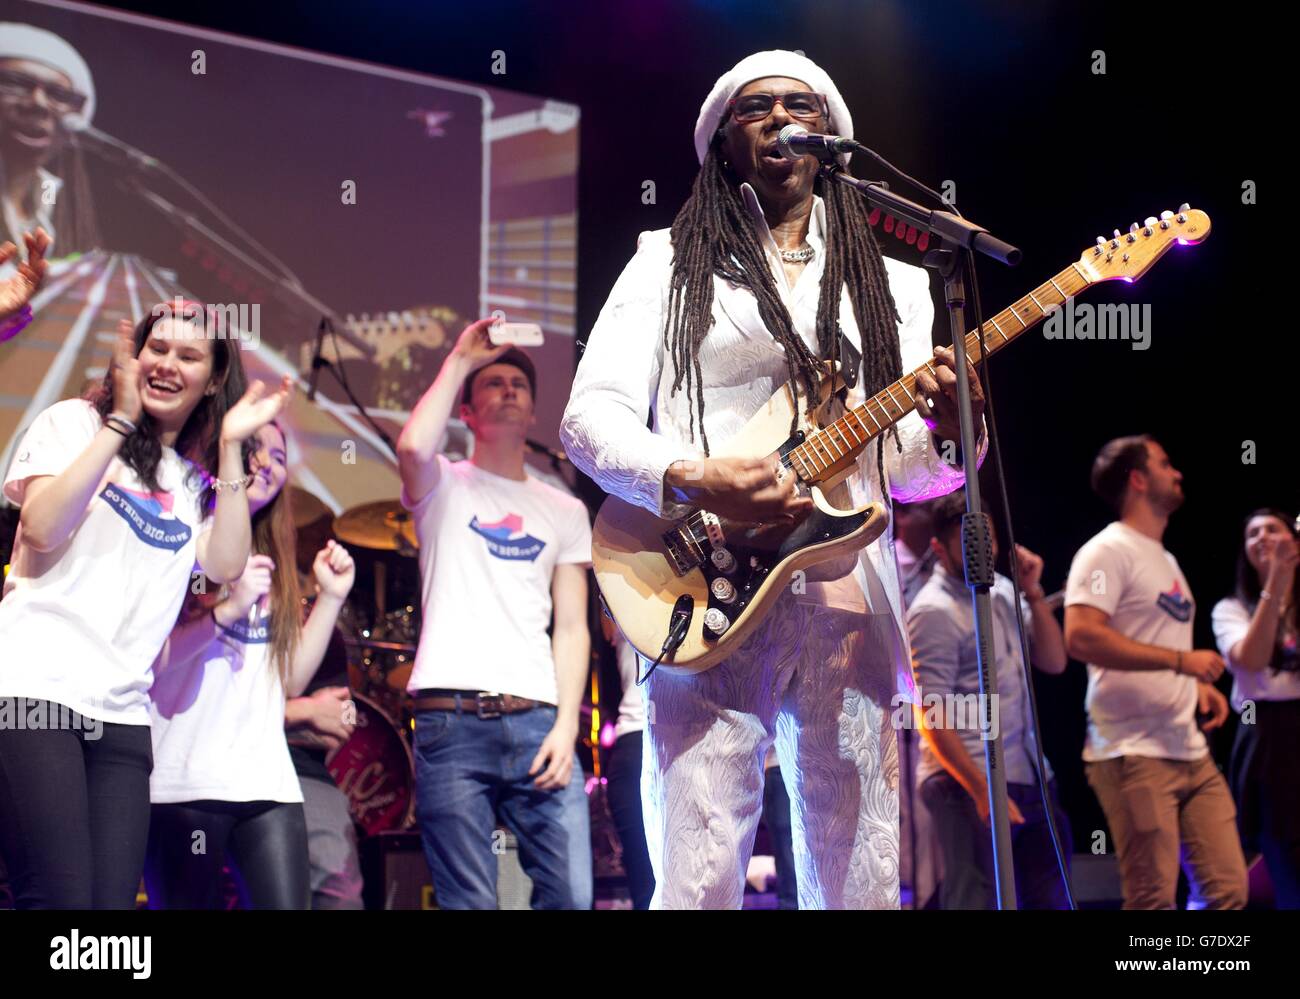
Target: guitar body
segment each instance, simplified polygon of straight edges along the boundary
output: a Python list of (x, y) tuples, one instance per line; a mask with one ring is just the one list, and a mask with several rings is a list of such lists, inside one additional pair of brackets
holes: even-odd
[[(703, 525), (684, 528), (692, 520), (668, 521), (615, 497), (606, 498), (593, 525), (593, 564), (603, 602), (629, 643), (651, 662), (658, 658), (679, 600), (690, 604), (690, 621), (684, 641), (658, 667), (671, 672), (690, 674), (709, 669), (736, 651), (802, 569), (806, 580), (841, 578), (855, 567), (858, 551), (876, 539), (888, 525), (888, 513), (880, 502), (851, 508), (846, 480), (855, 463), (849, 456), (827, 481), (809, 488), (815, 509), (799, 523), (790, 527), (725, 528), (724, 547), (735, 563), (727, 572), (715, 562)], [(834, 384), (823, 382), (821, 405), (814, 411), (812, 424), (801, 417), (798, 433), (790, 435), (793, 401), (788, 385), (777, 392), (716, 457), (761, 457), (782, 454), (817, 429), (828, 408), (838, 405), (830, 397)], [(705, 626), (705, 618), (711, 608), (726, 616), (728, 625), (720, 635)], [(730, 583), (736, 593), (728, 603), (710, 589), (720, 578)], [(681, 571), (684, 559), (697, 563)]]
[[(777, 392), (718, 455), (724, 457), (785, 457), (809, 489), (816, 509), (796, 526), (747, 528), (708, 525), (698, 512), (679, 521), (667, 521), (614, 497), (605, 500), (593, 528), (593, 562), (604, 605), (638, 654), (657, 660), (675, 621), (689, 620), (684, 640), (658, 667), (686, 674), (702, 672), (731, 655), (755, 628), (799, 570), (809, 580), (841, 578), (853, 569), (857, 552), (885, 531), (889, 516), (881, 503), (851, 508), (846, 481), (861, 451), (911, 411), (919, 373), (937, 374), (932, 360), (928, 362), (836, 419), (838, 383), (828, 366), (810, 421), (801, 416), (795, 434), (789, 433), (795, 403), (788, 386)], [(1184, 204), (1177, 212), (1165, 211), (1109, 241), (1100, 238), (1073, 263), (964, 338), (966, 359), (975, 366), (1094, 284), (1110, 280), (1135, 281), (1174, 245), (1197, 245), (1210, 235), (1209, 216)]]

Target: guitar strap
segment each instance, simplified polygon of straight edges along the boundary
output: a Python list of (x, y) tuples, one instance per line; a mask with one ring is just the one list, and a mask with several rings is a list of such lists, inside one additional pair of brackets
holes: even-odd
[(841, 402), (845, 402), (848, 390), (855, 387), (860, 376), (862, 355), (853, 344), (837, 322), (837, 359), (839, 363), (839, 371), (845, 385), (838, 394)]

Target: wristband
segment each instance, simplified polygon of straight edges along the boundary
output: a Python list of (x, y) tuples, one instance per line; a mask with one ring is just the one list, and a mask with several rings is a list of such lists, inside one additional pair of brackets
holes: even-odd
[(114, 423), (107, 420), (103, 423), (105, 427), (118, 434), (125, 439), (130, 437), (130, 434), (125, 430)]
[(129, 431), (133, 432), (137, 429), (137, 425), (134, 421), (122, 414), (115, 411), (108, 414), (104, 421), (113, 421), (118, 422), (125, 426)]

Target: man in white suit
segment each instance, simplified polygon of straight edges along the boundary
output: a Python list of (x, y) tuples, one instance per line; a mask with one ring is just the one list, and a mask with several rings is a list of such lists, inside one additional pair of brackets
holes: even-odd
[[(719, 80), (701, 109), (694, 136), (701, 172), (672, 229), (642, 233), (637, 252), (617, 282), (590, 336), (561, 428), (566, 453), (607, 491), (666, 518), (698, 507), (730, 520), (759, 522), (806, 517), (811, 503), (765, 459), (709, 458), (786, 382), (808, 393), (823, 359), (849, 359), (851, 407), (930, 358), (938, 374), (919, 379), (917, 409), (862, 455), (848, 482), (854, 504), (889, 497), (905, 502), (948, 493), (961, 484), (960, 453), (942, 442), (958, 440), (955, 367), (949, 351), (931, 351), (932, 308), (926, 271), (883, 258), (871, 233), (865, 203), (855, 191), (819, 181), (815, 158), (782, 159), (775, 138), (786, 124), (851, 136), (853, 120), (826, 72), (796, 52), (773, 51), (750, 55)], [(762, 801), (764, 755), (774, 741), (790, 798), (800, 907), (898, 907), (898, 758), (890, 704), (897, 689), (912, 690), (892, 534), (886, 533), (833, 578), (790, 588), (732, 657), (694, 677), (655, 672), (648, 681), (642, 800), (657, 888), (652, 907), (739, 907)], [(972, 370), (966, 366), (979, 419), (984, 402)]]

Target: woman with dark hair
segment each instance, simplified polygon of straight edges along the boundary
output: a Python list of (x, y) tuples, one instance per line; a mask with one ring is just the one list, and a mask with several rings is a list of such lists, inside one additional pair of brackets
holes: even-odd
[(94, 398), (62, 400), (40, 413), (24, 435), (4, 481), (5, 496), (22, 507), (11, 567), (0, 608), (0, 846), (9, 867), (18, 908), (132, 908), (143, 864), (149, 813), (148, 780), (152, 762), (148, 724), (152, 664), (176, 620), (196, 562), (213, 581), (229, 582), (243, 573), (251, 540), (243, 444), (278, 413), (289, 398), (290, 378), (274, 393), (258, 381), (246, 390), (236, 341), (214, 335), (208, 311), (194, 302), (157, 307), (135, 328), (122, 322), (111, 366)]
[(1297, 534), (1291, 517), (1279, 510), (1264, 507), (1246, 518), (1243, 545), (1238, 557), (1236, 593), (1214, 606), (1212, 620), (1218, 646), (1234, 678), (1230, 704), (1242, 715), (1230, 763), (1230, 781), (1236, 801), (1239, 827), (1247, 850), (1261, 851), (1274, 886), (1277, 908), (1300, 909), (1300, 795), (1296, 783), (1296, 765), (1300, 758), (1300, 655), (1297, 651)]
[[(229, 852), (246, 908), (308, 909), (311, 899), (303, 796), (284, 733), (286, 698), (301, 695), (320, 665), (355, 573), (349, 552), (331, 540), (317, 554), (312, 568), (319, 591), (309, 618), (303, 623), (293, 515), (287, 485), (286, 436), (278, 422), (261, 427), (249, 465), (252, 481), (247, 489), (253, 529), (253, 552), (240, 579), (214, 593), (193, 595), (158, 659), (151, 699), (154, 769), (151, 780), (152, 815), (145, 872), (150, 905), (155, 908), (219, 908), (221, 901), (221, 869)], [(204, 850), (194, 850), (195, 835), (203, 836)]]

